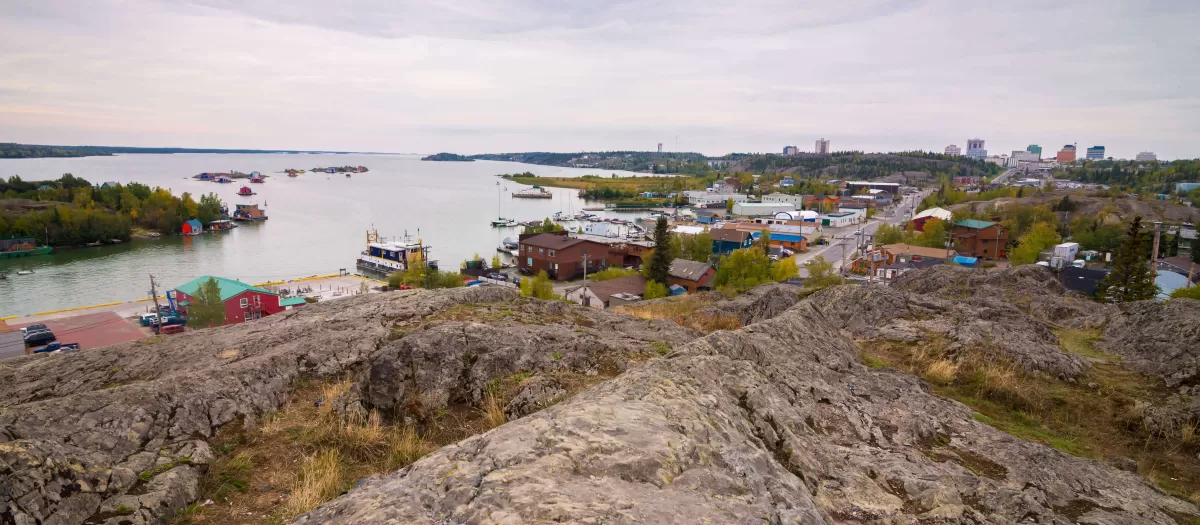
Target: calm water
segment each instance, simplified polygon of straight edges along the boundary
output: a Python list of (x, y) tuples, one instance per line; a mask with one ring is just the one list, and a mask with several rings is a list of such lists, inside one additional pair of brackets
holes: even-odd
[[(491, 228), (488, 222), (498, 215), (519, 220), (541, 219), (558, 211), (579, 210), (585, 203), (571, 190), (553, 188), (554, 199), (512, 199), (507, 192), (500, 196), (501, 187), (513, 191), (528, 187), (503, 181), (498, 187), (496, 174), (529, 171), (542, 176), (578, 176), (598, 171), (497, 162), (423, 162), (415, 155), (238, 155), (184, 154), (44, 159), (0, 160), (0, 176), (20, 175), (25, 180), (53, 179), (69, 172), (97, 184), (105, 181), (138, 182), (169, 188), (174, 194), (215, 192), (229, 204), (254, 203), (265, 206), (269, 221), (243, 224), (233, 231), (192, 237), (172, 236), (102, 247), (57, 250), (50, 255), (0, 261), (0, 272), (10, 276), (0, 283), (0, 317), (85, 305), (146, 297), (151, 273), (162, 286), (173, 287), (201, 275), (216, 275), (256, 282), (354, 270), (355, 258), (365, 246), (365, 231), (373, 226), (385, 237), (419, 233), (443, 268), (453, 268), (476, 253), (489, 260), (502, 238), (518, 234), (519, 228)], [(242, 183), (218, 184), (190, 179), (196, 173), (234, 170), (272, 175), (266, 183), (250, 185), (258, 194), (249, 198), (235, 195)], [(309, 168), (365, 164), (371, 171), (351, 176), (304, 173), (293, 179), (279, 172), (287, 168)], [(30, 275), (15, 275), (21, 268), (35, 271)]]

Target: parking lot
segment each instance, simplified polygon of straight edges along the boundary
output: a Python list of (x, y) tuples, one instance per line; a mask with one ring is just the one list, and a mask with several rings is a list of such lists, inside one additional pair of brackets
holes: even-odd
[[(64, 343), (79, 343), (84, 350), (96, 348), (140, 339), (146, 336), (144, 332), (129, 321), (112, 312), (100, 312), (90, 314), (80, 315), (42, 321), (55, 335), (58, 341)], [(14, 331), (32, 323), (9, 324)]]

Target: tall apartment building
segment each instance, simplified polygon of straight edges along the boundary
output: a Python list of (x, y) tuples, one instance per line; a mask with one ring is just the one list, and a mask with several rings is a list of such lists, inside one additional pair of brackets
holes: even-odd
[(1094, 146), (1086, 149), (1086, 160), (1101, 160), (1105, 158), (1105, 146)]
[(657, 151), (658, 153), (662, 153), (662, 148), (663, 144), (662, 143), (658, 143), (657, 146)]
[(957, 145), (951, 144), (946, 147), (944, 151), (945, 155), (950, 156), (961, 156), (961, 149)]
[(822, 138), (816, 141), (815, 146), (815, 154), (830, 154), (830, 141), (826, 139)]
[(1056, 162), (1061, 163), (1073, 163), (1076, 159), (1076, 145), (1066, 145), (1056, 154)]
[(968, 139), (967, 144), (967, 151), (966, 155), (971, 158), (979, 159), (983, 159), (987, 157), (987, 151), (985, 147), (985, 140), (976, 138), (974, 139)]
[(1134, 159), (1137, 161), (1148, 161), (1152, 162), (1157, 161), (1156, 153), (1150, 152), (1139, 152)]
[(1042, 150), (1041, 145), (1033, 144), (1028, 146), (1026, 151), (1035, 155), (1039, 161), (1042, 155)]
[(794, 156), (799, 154), (798, 146), (785, 146), (783, 149), (783, 155), (788, 156)]

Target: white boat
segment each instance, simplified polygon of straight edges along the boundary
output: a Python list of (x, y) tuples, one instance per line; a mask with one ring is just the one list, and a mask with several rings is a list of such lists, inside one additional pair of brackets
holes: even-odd
[[(419, 238), (415, 243), (406, 235), (404, 239), (397, 241), (381, 241), (376, 230), (369, 230), (367, 234), (367, 249), (362, 251), (356, 263), (357, 268), (364, 271), (382, 275), (387, 275), (393, 272), (405, 270), (412, 264), (421, 264), (422, 259), (429, 247), (423, 244)], [(428, 261), (428, 265), (432, 268), (437, 266), (435, 261)]]
[(31, 270), (20, 270), (15, 273), (18, 275), (27, 275), (35, 273)]
[(491, 221), (492, 227), (510, 227), (518, 225), (517, 221), (513, 219), (506, 219), (502, 217)]

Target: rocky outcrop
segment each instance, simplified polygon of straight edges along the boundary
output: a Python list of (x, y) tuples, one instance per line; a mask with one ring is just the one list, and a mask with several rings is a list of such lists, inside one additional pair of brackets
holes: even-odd
[[(297, 378), (363, 377), (382, 362), (399, 358), (401, 348), (419, 348), (427, 351), (406, 353), (425, 393), (437, 390), (441, 401), (478, 399), (479, 386), (534, 359), (542, 369), (584, 372), (608, 364), (618, 370), (632, 354), (653, 355), (655, 345), (670, 345), (696, 337), (696, 333), (665, 322), (650, 322), (554, 303), (518, 298), (513, 291), (497, 286), (432, 292), (416, 290), (372, 295), (314, 305), (268, 317), (255, 323), (191, 332), (151, 344), (139, 342), (71, 354), (45, 354), (0, 361), (0, 524), (49, 523), (155, 524), (196, 498), (198, 474), (212, 456), (204, 442), (221, 426), (242, 421), (249, 426), (286, 401)], [(491, 325), (447, 319), (482, 315)], [(621, 354), (604, 359), (600, 347)], [(435, 355), (439, 350), (455, 357), (448, 362)], [(507, 341), (500, 349), (487, 340)]]
[(737, 318), (743, 326), (775, 317), (799, 302), (798, 287), (782, 284), (767, 284), (752, 289), (745, 293), (730, 300), (723, 301), (697, 310), (696, 314), (721, 315)]
[(1175, 299), (1163, 303), (1152, 301), (1143, 301), (1124, 305), (1123, 315), (1117, 316), (1104, 332), (1105, 338), (1098, 345), (1106, 351), (1123, 356), (1130, 367), (1147, 374), (1161, 378), (1170, 386), (1195, 386), (1200, 381), (1200, 301), (1185, 299)]
[(559, 404), (438, 451), (396, 473), (366, 481), (346, 495), (298, 519), (296, 523), (524, 523), (537, 521), (583, 523), (1093, 523), (1171, 523), (1200, 515), (1192, 504), (1167, 496), (1132, 473), (1024, 441), (975, 421), (966, 407), (931, 395), (921, 381), (896, 371), (872, 370), (860, 364), (854, 347), (812, 302), (804, 302), (772, 319), (732, 332), (718, 332), (675, 349), (667, 359), (655, 359)]

